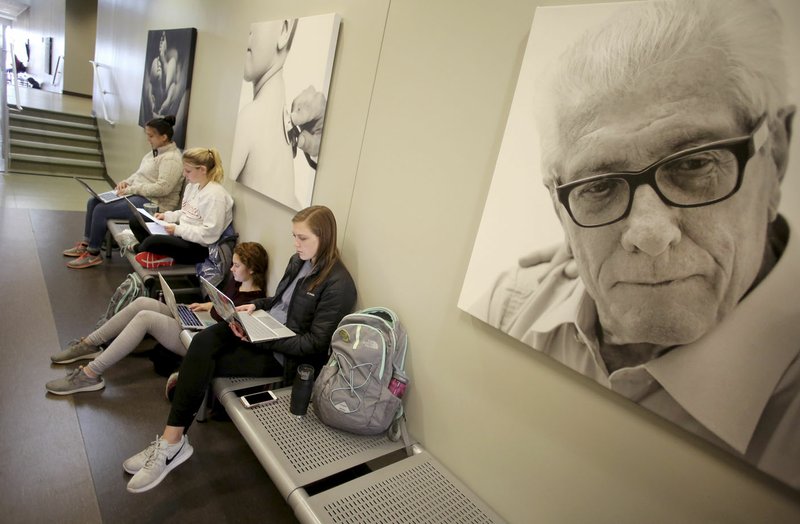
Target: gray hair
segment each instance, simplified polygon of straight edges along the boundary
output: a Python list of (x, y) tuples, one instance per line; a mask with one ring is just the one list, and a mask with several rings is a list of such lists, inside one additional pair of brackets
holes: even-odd
[(751, 125), (764, 113), (774, 117), (778, 109), (785, 104), (787, 84), (781, 37), (781, 19), (767, 0), (656, 0), (649, 2), (624, 6), (601, 27), (586, 33), (561, 56), (543, 97), (538, 100), (537, 115), (542, 131), (542, 161), (544, 184), (552, 188), (563, 160), (563, 146), (574, 141), (585, 126), (591, 122), (596, 104), (611, 97), (622, 95), (651, 69), (711, 53), (720, 56), (729, 92), (727, 96), (741, 123)]

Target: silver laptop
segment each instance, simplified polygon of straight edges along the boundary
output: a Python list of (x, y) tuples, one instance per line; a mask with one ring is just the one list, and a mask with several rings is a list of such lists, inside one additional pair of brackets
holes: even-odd
[(142, 211), (133, 204), (128, 198), (123, 196), (123, 197), (128, 205), (131, 212), (134, 217), (146, 231), (148, 231), (152, 234), (167, 234), (165, 229), (162, 225), (155, 222), (149, 222), (145, 221)]
[(201, 316), (184, 304), (177, 304), (174, 293), (169, 286), (163, 277), (160, 273), (158, 274), (164, 298), (167, 306), (170, 310), (173, 316), (183, 329), (194, 330), (201, 330), (210, 325), (214, 324), (213, 318), (206, 314)]
[(77, 181), (92, 195), (96, 198), (100, 200), (104, 203), (109, 203), (123, 198), (123, 196), (118, 195), (115, 191), (111, 190), (99, 194), (84, 181), (77, 177), (72, 177)]
[(251, 342), (261, 342), (294, 336), (296, 334), (265, 311), (257, 310), (251, 314), (241, 313), (236, 310), (232, 300), (201, 276), (201, 286), (210, 299), (219, 315), (228, 322), (236, 321), (241, 325)]

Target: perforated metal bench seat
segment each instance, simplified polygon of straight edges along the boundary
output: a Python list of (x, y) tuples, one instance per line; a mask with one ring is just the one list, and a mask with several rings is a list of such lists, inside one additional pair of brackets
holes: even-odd
[(473, 523), (478, 524), (501, 523), (505, 521), (491, 509), (429, 453), (415, 445), (415, 454), (368, 474), (310, 497), (306, 493), (304, 489), (299, 489), (290, 494), (288, 501), (300, 522), (346, 524), (358, 522), (380, 523), (437, 524), (450, 523), (454, 524)]
[[(182, 282), (187, 282), (182, 286), (173, 286), (171, 281), (170, 286), (176, 294), (185, 293), (194, 293), (199, 292), (199, 287), (194, 284), (188, 284), (188, 279), (179, 277), (192, 277), (196, 275), (196, 269), (194, 265), (176, 265), (154, 269), (147, 269), (142, 267), (135, 259), (135, 253), (127, 252), (124, 257), (129, 261), (134, 271), (142, 278), (148, 296), (153, 296), (154, 292), (159, 286), (159, 282), (157, 277), (159, 272), (168, 280), (178, 280)], [(121, 232), (129, 228), (128, 222), (112, 219), (107, 221), (108, 235), (106, 241), (106, 256), (110, 258), (112, 249), (111, 236), (116, 240)]]
[(278, 399), (276, 403), (248, 409), (243, 407), (234, 391), (229, 391), (219, 398), (234, 423), (283, 496), (288, 499), (289, 495), (297, 489), (404, 448), (404, 443), (390, 441), (385, 435), (375, 436), (362, 436), (349, 434), (324, 425), (317, 418), (312, 407), (303, 418), (292, 415), (289, 410), (291, 387), (275, 390)]

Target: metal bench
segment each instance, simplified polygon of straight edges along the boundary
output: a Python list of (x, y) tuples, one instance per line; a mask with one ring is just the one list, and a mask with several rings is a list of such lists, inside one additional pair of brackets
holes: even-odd
[(423, 524), (462, 523), (488, 524), (505, 522), (499, 516), (430, 454), (419, 446), (415, 446), (413, 455), (361, 477), (310, 497), (303, 488), (295, 490), (289, 497), (288, 501), (299, 521), (306, 523), (323, 523), (382, 522)]
[(375, 436), (363, 436), (346, 433), (325, 425), (318, 420), (313, 408), (309, 408), (307, 415), (303, 417), (292, 415), (289, 410), (291, 387), (275, 390), (277, 402), (252, 408), (244, 408), (234, 390), (229, 390), (218, 398), (232, 420), (272, 479), (279, 491), (287, 500), (295, 490), (354, 467), (402, 449), (404, 445), (402, 441), (392, 442), (385, 435)]
[(312, 484), (347, 470), (388, 456), (404, 448), (404, 443), (391, 441), (385, 435), (363, 436), (346, 433), (323, 424), (311, 408), (305, 417), (297, 417), (289, 413), (290, 387), (275, 390), (278, 402), (247, 409), (240, 403), (234, 388), (218, 396), (230, 417), (300, 521), (306, 523), (395, 522), (422, 523), (500, 523), (504, 521), (439, 462), (416, 443), (413, 447), (414, 454), (350, 481), (310, 496), (306, 488)]
[[(160, 273), (170, 282), (170, 286), (176, 294), (189, 293), (195, 294), (200, 292), (199, 284), (196, 278), (196, 270), (195, 265), (176, 265), (154, 269), (143, 268), (135, 259), (135, 253), (128, 252), (124, 255), (131, 265), (134, 271), (141, 277), (145, 287), (146, 296), (154, 296), (156, 291), (160, 288), (158, 273)], [(107, 220), (108, 233), (106, 239), (106, 257), (111, 258), (113, 247), (113, 240), (117, 239), (122, 232), (129, 228), (128, 222), (115, 219)]]
[[(292, 415), (289, 410), (291, 387), (277, 389), (284, 377), (262, 378), (222, 377), (213, 379), (207, 400), (213, 395), (218, 399), (300, 522), (318, 524), (347, 524), (355, 522), (428, 523), (469, 523), (482, 524), (506, 522), (419, 444), (411, 445), (412, 454), (350, 481), (309, 495), (309, 489), (313, 484), (362, 465), (388, 459), (405, 447), (403, 441), (392, 441), (384, 434), (376, 436), (360, 436), (338, 430), (322, 423), (311, 407), (303, 418)], [(276, 403), (246, 408), (239, 402), (238, 390), (270, 383), (278, 399)], [(191, 341), (191, 333), (183, 332), (180, 339), (188, 346)], [(205, 402), (198, 415), (205, 417)]]

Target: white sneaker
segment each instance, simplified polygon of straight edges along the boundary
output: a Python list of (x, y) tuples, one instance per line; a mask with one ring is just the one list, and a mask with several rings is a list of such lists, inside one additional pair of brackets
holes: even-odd
[(158, 445), (158, 435), (156, 440), (150, 443), (150, 445), (142, 451), (124, 461), (123, 464), (123, 469), (129, 474), (133, 475), (143, 468), (148, 458), (153, 452), (152, 448)]
[(189, 443), (187, 435), (183, 435), (181, 441), (172, 445), (159, 437), (142, 452), (125, 461), (123, 465), (127, 472), (136, 467), (140, 456), (147, 454), (144, 462), (128, 483), (127, 490), (133, 493), (140, 493), (151, 489), (160, 483), (170, 471), (190, 458), (193, 452), (193, 448)]

